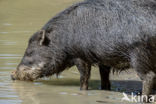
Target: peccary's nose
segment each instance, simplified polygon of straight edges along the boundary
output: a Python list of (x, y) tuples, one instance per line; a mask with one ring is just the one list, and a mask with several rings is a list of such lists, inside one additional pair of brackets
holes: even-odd
[(14, 76), (15, 76), (15, 72), (14, 70), (11, 74), (11, 78), (12, 80), (16, 80)]

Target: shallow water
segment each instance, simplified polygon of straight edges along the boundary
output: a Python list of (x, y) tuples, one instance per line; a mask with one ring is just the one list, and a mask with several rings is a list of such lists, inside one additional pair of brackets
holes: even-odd
[(34, 32), (38, 30), (53, 16), (57, 13), (77, 1), (75, 0), (0, 0), (0, 104), (98, 104), (102, 103), (109, 104), (120, 104), (118, 103), (125, 104), (129, 102), (122, 102), (121, 100), (123, 96), (121, 92), (126, 92), (128, 93), (134, 91), (141, 90), (141, 83), (139, 79), (133, 71), (124, 72), (119, 75), (111, 75), (112, 85), (112, 91), (103, 91), (99, 90), (100, 83), (99, 78), (99, 73), (97, 68), (93, 68), (89, 87), (90, 91), (79, 91), (79, 74), (75, 66), (71, 69), (64, 72), (57, 79), (54, 75), (53, 77), (40, 79), (34, 82), (11, 81), (10, 76), (11, 71), (15, 70), (23, 55), (29, 38)]

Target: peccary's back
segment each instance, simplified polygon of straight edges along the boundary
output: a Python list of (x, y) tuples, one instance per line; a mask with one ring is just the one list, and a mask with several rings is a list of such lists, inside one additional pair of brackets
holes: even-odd
[(43, 28), (51, 34), (51, 40), (56, 42), (59, 47), (65, 47), (65, 51), (70, 54), (77, 54), (82, 56), (91, 57), (96, 60), (104, 60), (101, 58), (110, 59), (117, 59), (125, 56), (130, 51), (138, 45), (144, 43), (156, 35), (156, 0), (88, 0), (72, 6), (56, 16), (46, 24)]

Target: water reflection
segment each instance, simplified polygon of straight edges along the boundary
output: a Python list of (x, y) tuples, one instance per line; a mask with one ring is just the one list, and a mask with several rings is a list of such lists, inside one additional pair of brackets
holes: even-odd
[[(30, 82), (14, 82), (12, 85), (13, 89), (15, 89), (18, 94), (20, 99), (22, 99), (23, 103), (24, 104), (32, 103), (33, 104), (48, 104), (50, 101), (50, 103), (65, 104), (99, 104), (98, 100), (99, 101), (104, 101), (108, 104), (109, 103), (113, 103), (113, 100), (117, 100), (115, 101), (118, 102), (120, 98), (119, 99), (115, 97), (117, 95), (118, 95), (122, 96), (118, 93), (114, 96), (114, 93), (105, 91), (98, 91), (94, 90), (86, 91), (81, 91), (77, 90), (77, 87), (72, 86), (68, 85), (67, 87), (63, 80), (57, 83), (62, 83), (63, 87), (63, 88), (60, 86), (51, 85), (50, 81), (45, 83), (44, 81), (32, 83)], [(69, 83), (65, 78), (65, 82), (69, 84), (71, 81), (71, 79)], [(59, 81), (56, 79), (52, 79), (57, 81)], [(76, 85), (75, 83), (74, 85)]]
[(11, 87), (12, 85), (12, 81), (10, 81), (9, 73), (5, 71), (1, 72), (0, 70), (0, 104), (20, 104), (22, 102), (18, 97), (18, 95), (16, 91)]

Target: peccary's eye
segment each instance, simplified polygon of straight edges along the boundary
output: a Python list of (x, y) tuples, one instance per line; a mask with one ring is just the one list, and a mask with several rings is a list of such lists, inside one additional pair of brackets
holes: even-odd
[(26, 52), (26, 56), (32, 56), (33, 52), (34, 51), (29, 51), (31, 52)]
[(29, 65), (34, 63), (30, 62), (32, 61), (28, 62)]
[(28, 54), (32, 55), (34, 53), (32, 51)]

